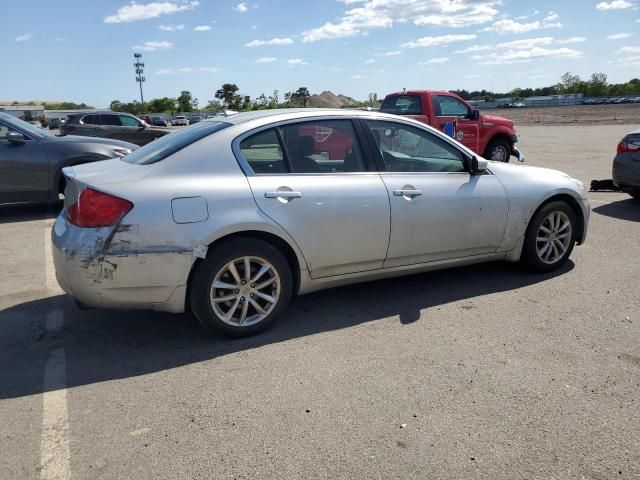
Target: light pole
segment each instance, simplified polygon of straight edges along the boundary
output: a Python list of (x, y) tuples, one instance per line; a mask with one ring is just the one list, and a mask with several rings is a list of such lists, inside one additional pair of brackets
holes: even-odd
[(134, 53), (135, 62), (134, 64), (136, 76), (136, 80), (139, 84), (140, 90), (140, 95), (143, 112), (144, 110), (144, 99), (143, 94), (142, 83), (145, 82), (145, 77), (143, 76), (144, 72), (144, 63), (142, 63), (142, 54), (138, 53)]

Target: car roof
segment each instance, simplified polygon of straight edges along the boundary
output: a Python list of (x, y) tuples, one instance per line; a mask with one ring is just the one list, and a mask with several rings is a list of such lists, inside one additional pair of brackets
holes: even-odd
[(257, 120), (263, 119), (265, 124), (271, 121), (281, 121), (328, 116), (341, 117), (378, 118), (383, 117), (398, 120), (398, 116), (382, 113), (378, 111), (367, 111), (351, 109), (310, 108), (309, 108), (299, 108), (295, 109), (277, 109), (253, 111), (240, 113), (226, 117), (222, 120), (214, 117), (203, 121), (223, 121), (235, 125)]

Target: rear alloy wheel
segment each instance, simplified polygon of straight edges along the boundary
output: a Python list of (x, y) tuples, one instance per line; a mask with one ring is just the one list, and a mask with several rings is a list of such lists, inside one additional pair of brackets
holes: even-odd
[(575, 212), (566, 202), (556, 201), (545, 205), (535, 214), (528, 227), (523, 248), (523, 259), (533, 271), (546, 272), (555, 270), (564, 264), (570, 255), (575, 243), (577, 222)]
[(255, 239), (239, 239), (224, 244), (211, 251), (194, 275), (191, 287), (191, 305), (195, 315), (205, 327), (214, 329), (230, 336), (239, 337), (254, 334), (268, 327), (288, 305), (292, 292), (292, 276), (288, 263), (282, 254), (270, 244)]
[(509, 144), (506, 140), (498, 138), (491, 141), (488, 146), (486, 150), (485, 157), (489, 160), (507, 163), (509, 162), (511, 153), (511, 148)]

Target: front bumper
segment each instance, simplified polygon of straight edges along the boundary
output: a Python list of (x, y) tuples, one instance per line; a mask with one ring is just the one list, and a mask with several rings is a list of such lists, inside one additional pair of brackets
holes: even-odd
[(518, 148), (514, 145), (511, 150), (511, 154), (517, 158), (519, 162), (524, 162), (525, 160), (525, 155), (521, 152), (520, 152)]
[(52, 251), (56, 277), (62, 289), (79, 303), (88, 307), (149, 309), (179, 313), (184, 311), (187, 279), (195, 258), (190, 250), (182, 249), (160, 251), (142, 248), (127, 251), (117, 247), (118, 227), (88, 228), (76, 227), (68, 223), (62, 212), (56, 220), (52, 232)]

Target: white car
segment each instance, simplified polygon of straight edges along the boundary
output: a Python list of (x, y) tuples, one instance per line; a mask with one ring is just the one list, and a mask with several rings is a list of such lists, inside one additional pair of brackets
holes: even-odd
[(201, 122), (163, 137), (118, 160), (111, 160), (66, 168), (65, 207), (53, 228), (53, 253), (57, 277), (62, 288), (82, 304), (97, 307), (145, 308), (178, 313), (190, 308), (202, 324), (233, 336), (248, 335), (268, 327), (295, 295), (346, 284), (493, 260), (522, 261), (533, 271), (548, 272), (564, 265), (575, 245), (585, 241), (590, 210), (583, 183), (555, 170), (487, 161), (439, 131), (407, 117), (353, 110), (304, 109), (250, 112)]
[(188, 119), (184, 116), (176, 116), (172, 121), (172, 125), (175, 126), (188, 126), (190, 123)]

